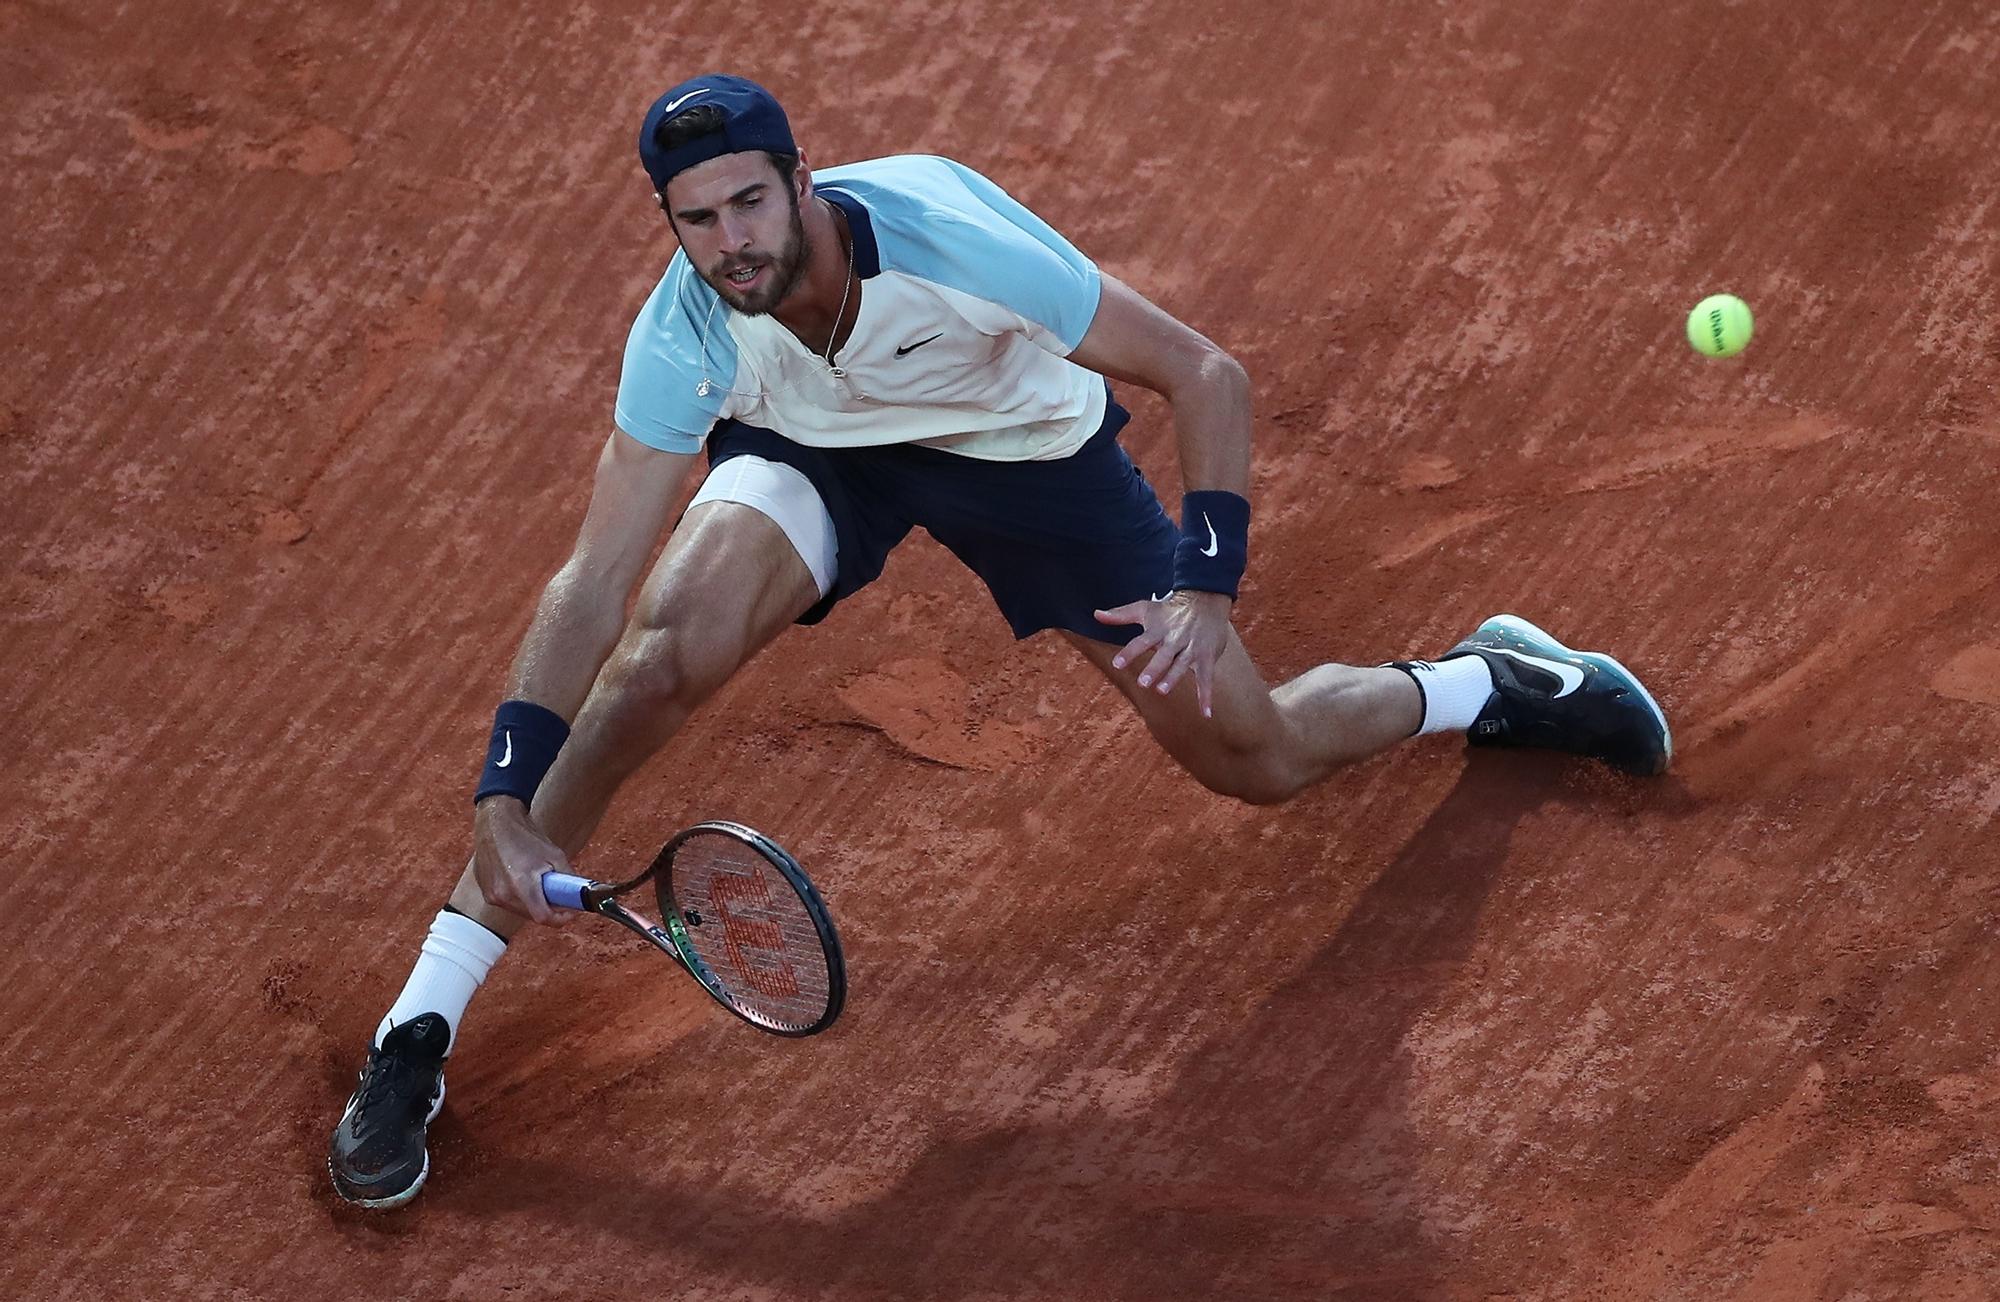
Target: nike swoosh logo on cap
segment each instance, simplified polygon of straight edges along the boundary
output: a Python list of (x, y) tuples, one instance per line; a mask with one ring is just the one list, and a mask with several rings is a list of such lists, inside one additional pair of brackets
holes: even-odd
[(510, 766), (512, 755), (511, 730), (503, 732), (504, 744), (504, 751), (503, 756), (498, 762), (496, 767), (503, 768)]
[(1580, 687), (1584, 679), (1584, 671), (1574, 666), (1506, 648), (1490, 647), (1484, 649), (1509, 656), (1529, 666), (1554, 675), (1559, 681), (1561, 689), (1554, 693), (1555, 698), (1566, 696)]
[(709, 92), (709, 88), (701, 88), (690, 92), (666, 104), (662, 111), (663, 117), (674, 112), (680, 106), (695, 97)]
[(1208, 527), (1211, 537), (1208, 547), (1200, 549), (1203, 556), (1214, 557), (1218, 554), (1219, 546), (1219, 540), (1208, 514), (1204, 511), (1203, 516), (1204, 524)]

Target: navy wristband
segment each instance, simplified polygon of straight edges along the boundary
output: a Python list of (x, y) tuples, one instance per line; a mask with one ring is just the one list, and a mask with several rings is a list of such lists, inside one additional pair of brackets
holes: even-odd
[(1201, 490), (1184, 495), (1182, 537), (1175, 548), (1173, 573), (1174, 589), (1219, 592), (1235, 599), (1246, 566), (1250, 505), (1245, 498), (1227, 491)]
[(475, 804), (493, 795), (510, 795), (528, 805), (570, 733), (569, 725), (556, 713), (540, 705), (524, 700), (507, 700), (497, 708), (484, 770), (473, 799)]

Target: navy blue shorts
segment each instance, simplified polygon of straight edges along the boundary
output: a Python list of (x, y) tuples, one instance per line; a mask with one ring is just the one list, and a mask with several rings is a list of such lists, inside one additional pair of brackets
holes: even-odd
[(799, 445), (771, 430), (728, 419), (717, 425), (706, 442), (711, 467), (746, 453), (794, 467), (811, 481), (830, 514), (838, 543), (837, 573), (830, 593), (799, 618), (799, 624), (818, 623), (837, 603), (880, 576), (889, 554), (914, 526), (924, 528), (982, 579), (1018, 639), (1054, 627), (1120, 646), (1138, 633), (1139, 625), (1101, 625), (1091, 612), (1170, 591), (1178, 531), (1143, 476), (1116, 440), (1130, 413), (1110, 398), (1102, 426), (1075, 454), (1058, 460), (995, 462), (916, 445), (826, 449)]

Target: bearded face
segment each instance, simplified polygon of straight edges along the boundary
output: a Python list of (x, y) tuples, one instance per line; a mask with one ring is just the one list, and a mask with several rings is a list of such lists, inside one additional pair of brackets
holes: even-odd
[(748, 315), (764, 315), (779, 306), (800, 282), (813, 252), (804, 226), (797, 189), (785, 181), (767, 155), (760, 153), (734, 153), (711, 159), (673, 178), (665, 205), (684, 251), (699, 275), (735, 311)]
[(703, 279), (737, 312), (752, 316), (768, 313), (784, 301), (804, 274), (811, 251), (795, 193), (785, 190), (789, 220), (781, 244), (772, 251), (752, 247), (719, 256), (703, 274)]

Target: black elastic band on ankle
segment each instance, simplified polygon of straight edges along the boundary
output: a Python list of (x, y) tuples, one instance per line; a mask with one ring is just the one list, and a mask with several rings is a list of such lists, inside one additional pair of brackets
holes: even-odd
[(1410, 736), (1414, 737), (1421, 734), (1424, 722), (1428, 717), (1428, 694), (1421, 675), (1413, 662), (1399, 661), (1390, 661), (1381, 666), (1402, 671), (1409, 677), (1419, 692), (1420, 704), (1419, 720), (1417, 728)]
[(494, 931), (448, 901), (443, 906), (442, 911), (462, 917), (491, 934), (503, 945), (508, 944), (508, 938)]

